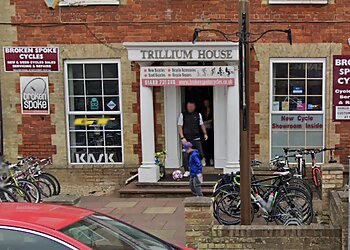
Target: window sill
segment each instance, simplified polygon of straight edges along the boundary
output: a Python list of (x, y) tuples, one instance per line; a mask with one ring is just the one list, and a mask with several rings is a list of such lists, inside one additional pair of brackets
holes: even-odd
[(120, 0), (102, 0), (104, 1), (96, 0), (64, 0), (59, 2), (59, 6), (63, 7), (76, 6), (82, 6), (99, 5), (120, 5)]
[(269, 4), (328, 4), (328, 0), (269, 0)]

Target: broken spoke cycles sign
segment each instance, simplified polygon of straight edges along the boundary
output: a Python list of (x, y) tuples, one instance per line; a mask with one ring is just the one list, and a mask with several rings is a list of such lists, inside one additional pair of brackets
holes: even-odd
[(21, 108), (22, 114), (32, 114), (45, 115), (49, 114), (49, 96), (48, 81), (48, 77), (20, 77), (21, 104)]
[(143, 86), (235, 86), (235, 73), (236, 69), (232, 66), (192, 66), (181, 67), (175, 66), (177, 67), (141, 67), (141, 82)]
[(5, 72), (59, 72), (59, 48), (53, 47), (5, 47), (3, 48)]
[(335, 121), (346, 120), (350, 121), (350, 56), (334, 56), (333, 61), (333, 120)]

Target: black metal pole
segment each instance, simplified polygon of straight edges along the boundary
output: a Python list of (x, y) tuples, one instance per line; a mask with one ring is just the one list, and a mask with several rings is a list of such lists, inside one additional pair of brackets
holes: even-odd
[(251, 225), (251, 188), (250, 165), (250, 145), (249, 112), (249, 50), (248, 37), (247, 35), (249, 31), (249, 0), (240, 0), (239, 4), (240, 14), (240, 22), (239, 20), (240, 28), (239, 53), (239, 63), (240, 67), (239, 72), (240, 80), (239, 78), (240, 87), (239, 85), (240, 95), (240, 186), (241, 208), (241, 225)]

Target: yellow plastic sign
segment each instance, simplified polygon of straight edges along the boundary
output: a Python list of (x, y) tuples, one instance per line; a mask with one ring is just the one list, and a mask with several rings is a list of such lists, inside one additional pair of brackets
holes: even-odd
[(114, 118), (76, 118), (74, 121), (74, 125), (79, 126), (86, 126), (95, 125), (99, 125), (104, 126), (102, 125), (107, 125), (109, 121), (112, 121), (116, 119)]

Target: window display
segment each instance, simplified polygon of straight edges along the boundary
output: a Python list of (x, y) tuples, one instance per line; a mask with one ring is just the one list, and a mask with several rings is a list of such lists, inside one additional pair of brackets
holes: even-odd
[[(283, 155), (283, 147), (296, 148), (319, 147), (323, 147), (324, 141), (324, 115), (323, 106), (324, 60), (298, 60), (289, 62), (287, 59), (277, 59), (272, 61), (272, 77), (271, 81), (272, 91), (271, 116), (271, 158), (277, 155)], [(319, 154), (317, 161), (323, 162), (322, 154)]]
[(68, 85), (68, 97), (69, 101), (68, 110), (68, 117), (70, 160), (71, 163), (82, 164), (98, 164), (119, 163), (123, 163), (122, 126), (122, 122), (120, 106), (119, 64), (114, 60), (113, 62), (109, 61), (99, 63), (93, 62), (66, 62), (66, 68), (68, 77), (67, 81)]

